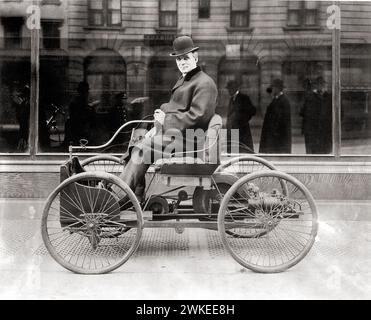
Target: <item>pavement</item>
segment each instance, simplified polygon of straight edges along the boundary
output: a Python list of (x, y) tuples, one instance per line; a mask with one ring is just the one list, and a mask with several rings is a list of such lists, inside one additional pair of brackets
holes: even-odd
[(74, 274), (57, 264), (47, 252), (42, 242), (40, 228), (40, 220), (44, 199), (0, 199), (0, 299), (109, 299), (140, 300), (164, 299), (177, 300), (192, 299), (196, 300), (209, 299), (221, 300), (252, 299), (371, 299), (371, 221), (369, 214), (370, 203), (359, 204), (318, 202), (319, 214), (319, 231), (314, 245), (308, 255), (298, 264), (285, 272), (277, 274), (259, 274), (242, 267), (224, 250), (218, 232), (201, 229), (186, 229), (183, 234), (177, 234), (174, 229), (145, 229), (138, 251), (122, 266), (109, 274), (92, 276)]

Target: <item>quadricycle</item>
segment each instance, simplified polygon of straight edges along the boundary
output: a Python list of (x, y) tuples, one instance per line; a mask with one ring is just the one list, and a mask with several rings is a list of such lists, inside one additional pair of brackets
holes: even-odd
[[(318, 228), (316, 204), (309, 190), (298, 180), (292, 176), (280, 171), (270, 162), (252, 154), (223, 157), (220, 151), (220, 133), (222, 126), (222, 118), (216, 114), (210, 121), (203, 146), (197, 153), (197, 157), (186, 154), (176, 155), (153, 163), (146, 174), (147, 183), (145, 195), (141, 200), (120, 177), (125, 165), (124, 161), (112, 155), (101, 154), (79, 161), (74, 152), (84, 150), (100, 150), (110, 145), (121, 131), (133, 124), (153, 124), (150, 120), (132, 121), (119, 128), (110, 141), (101, 146), (88, 146), (85, 141), (79, 146), (70, 146), (70, 159), (60, 167), (60, 184), (48, 197), (43, 212), (41, 229), (44, 243), (51, 256), (61, 265), (72, 272), (86, 274), (108, 273), (122, 266), (138, 249), (144, 228), (174, 228), (179, 234), (186, 228), (202, 228), (218, 232), (224, 248), (242, 266), (256, 272), (267, 273), (281, 272), (295, 265), (307, 255), (314, 243)], [(143, 137), (135, 127), (132, 131), (132, 142)]]

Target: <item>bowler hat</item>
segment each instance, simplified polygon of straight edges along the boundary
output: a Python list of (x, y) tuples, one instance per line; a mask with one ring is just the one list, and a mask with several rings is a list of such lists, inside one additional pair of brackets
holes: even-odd
[(195, 47), (192, 39), (188, 36), (182, 36), (178, 37), (174, 40), (173, 45), (174, 52), (173, 52), (169, 55), (175, 57), (183, 55), (192, 52), (196, 51), (200, 48), (199, 47)]
[(271, 90), (274, 87), (279, 88), (281, 91), (284, 87), (284, 84), (282, 80), (277, 78), (275, 79), (271, 82), (271, 84), (267, 89)]
[(316, 84), (321, 85), (326, 84), (326, 83), (325, 79), (321, 76), (320, 76), (316, 78), (314, 82)]

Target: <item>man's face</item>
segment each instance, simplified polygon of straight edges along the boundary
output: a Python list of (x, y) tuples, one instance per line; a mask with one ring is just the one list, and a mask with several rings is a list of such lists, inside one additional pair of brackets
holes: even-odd
[(237, 92), (238, 88), (237, 86), (230, 86), (227, 88), (230, 95), (232, 96)]
[(180, 56), (176, 58), (176, 61), (178, 68), (182, 74), (188, 73), (190, 71), (197, 67), (198, 58), (196, 53), (191, 53), (193, 52)]
[(275, 96), (279, 94), (282, 90), (281, 88), (274, 86), (272, 88), (272, 95)]

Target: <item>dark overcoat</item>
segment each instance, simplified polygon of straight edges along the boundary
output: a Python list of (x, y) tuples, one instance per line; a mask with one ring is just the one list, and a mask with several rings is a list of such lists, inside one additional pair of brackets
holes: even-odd
[(209, 123), (215, 112), (217, 101), (218, 91), (214, 81), (207, 74), (202, 71), (199, 66), (191, 71), (184, 77), (180, 78), (175, 85), (172, 90), (171, 98), (169, 102), (162, 105), (160, 109), (166, 113), (163, 129), (165, 134), (168, 129), (177, 129), (183, 132), (187, 129), (202, 129), (207, 130)]
[(291, 133), (291, 112), (289, 100), (285, 94), (281, 94), (280, 96), (274, 98), (268, 107), (265, 116), (261, 133), (260, 148), (260, 153), (291, 153), (292, 142)]
[(228, 113), (227, 123), (226, 125), (227, 129), (239, 129), (239, 134), (240, 142), (248, 146), (252, 151), (254, 150), (253, 143), (249, 122), (256, 113), (256, 108), (252, 103), (248, 95), (238, 93), (234, 98), (232, 97), (230, 101)]
[(323, 154), (330, 153), (332, 148), (332, 115), (331, 96), (327, 93), (322, 94), (312, 91), (306, 97), (302, 108), (300, 114), (303, 118), (303, 126), (302, 130), (305, 138), (306, 154)]

